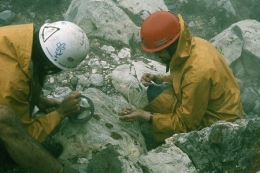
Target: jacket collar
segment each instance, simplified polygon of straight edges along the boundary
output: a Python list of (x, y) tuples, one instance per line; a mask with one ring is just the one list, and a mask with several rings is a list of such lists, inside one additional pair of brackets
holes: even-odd
[(194, 44), (193, 38), (189, 30), (189, 28), (187, 24), (185, 22), (180, 14), (179, 13), (178, 17), (180, 24), (180, 30), (181, 28), (178, 44), (176, 51), (172, 57), (170, 64), (170, 69), (171, 69), (176, 66), (178, 66), (184, 63), (191, 54), (191, 49), (195, 43)]

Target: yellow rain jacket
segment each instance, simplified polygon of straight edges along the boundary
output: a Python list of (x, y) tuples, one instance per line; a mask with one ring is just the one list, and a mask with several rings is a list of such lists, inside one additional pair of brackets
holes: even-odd
[(144, 108), (144, 110), (154, 112), (153, 122), (151, 125), (151, 129), (155, 140), (161, 141), (177, 133), (183, 133), (196, 130), (210, 126), (218, 120), (223, 120), (231, 122), (243, 118), (243, 114), (239, 87), (229, 67), (220, 53), (207, 41), (197, 37), (193, 37), (190, 33), (187, 25), (183, 20), (181, 15), (178, 15), (181, 28), (181, 32), (177, 49), (170, 62), (170, 75), (162, 77), (162, 80), (172, 83), (172, 88), (167, 89)]
[(31, 118), (30, 103), (33, 93), (32, 88), (36, 88), (38, 84), (34, 82), (39, 80), (34, 80), (33, 76), (31, 56), (32, 50), (33, 35), (34, 29), (33, 24), (26, 24), (24, 25), (16, 25), (10, 26), (0, 27), (0, 105), (5, 105), (12, 109), (15, 113), (20, 119), (24, 126), (33, 137), (40, 142), (44, 140), (61, 121), (59, 114), (55, 111), (49, 114), (41, 116), (37, 118)]

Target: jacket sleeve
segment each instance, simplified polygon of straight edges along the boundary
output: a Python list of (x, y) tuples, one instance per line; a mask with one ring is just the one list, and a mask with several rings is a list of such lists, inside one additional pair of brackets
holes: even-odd
[(170, 82), (171, 84), (172, 80), (172, 74), (168, 74), (170, 75), (161, 76), (160, 79), (161, 81), (166, 82)]
[(31, 135), (35, 139), (40, 142), (43, 142), (45, 139), (54, 129), (60, 122), (61, 121), (60, 116), (57, 111), (52, 112), (49, 114), (44, 115), (33, 118), (30, 115), (30, 106), (28, 101), (27, 100), (27, 93), (28, 87), (22, 88), (24, 89), (20, 89), (9, 87), (11, 88), (3, 88), (3, 89), (0, 95), (0, 104), (5, 105), (12, 109), (16, 115), (21, 121), (23, 125)]
[(16, 75), (13, 75), (15, 77), (10, 78), (11, 80), (5, 78), (1, 78), (1, 75), (5, 75), (4, 74), (0, 74), (0, 79), (5, 79), (6, 82), (0, 84), (0, 90), (1, 88), (0, 97), (0, 104), (7, 106), (13, 110), (16, 115), (21, 121), (24, 126), (27, 130), (34, 138), (40, 142), (42, 142), (53, 130), (60, 122), (61, 120), (59, 114), (55, 111), (49, 114), (43, 115), (36, 118), (32, 118), (30, 112), (30, 105), (28, 101), (28, 97), (29, 89), (28, 84), (27, 86), (25, 82), (15, 82), (20, 80), (17, 80), (14, 78), (17, 76), (18, 79), (22, 75), (18, 75), (20, 71), (17, 71)]
[(40, 142), (43, 142), (45, 139), (61, 121), (59, 114), (55, 111), (45, 115), (39, 116), (33, 119), (30, 115), (30, 105), (28, 101), (27, 102), (27, 97), (29, 90), (28, 86), (26, 86), (18, 88), (14, 86), (11, 87), (7, 88), (9, 87), (2, 88), (2, 91), (0, 95), (0, 104), (5, 105), (12, 109), (16, 115), (21, 121), (23, 125), (31, 135), (35, 139)]
[(29, 123), (26, 123), (25, 121), (25, 126), (28, 131), (37, 141), (42, 142), (46, 139), (46, 138), (55, 128), (60, 123), (61, 119), (59, 113), (56, 111), (54, 111), (48, 114), (42, 115), (38, 117), (34, 118), (33, 117)]
[[(205, 75), (201, 72), (194, 70), (192, 70), (184, 74), (182, 81), (180, 85), (180, 93), (172, 93), (179, 95), (178, 97), (169, 98), (170, 93), (164, 92), (157, 98), (152, 102), (150, 108), (153, 107), (154, 111), (159, 110), (160, 113), (154, 113), (153, 121), (152, 125), (152, 131), (154, 138), (158, 141), (162, 141), (167, 138), (177, 133), (182, 133), (198, 129), (200, 125), (202, 119), (206, 111), (208, 104), (210, 88), (210, 80), (205, 78)], [(166, 100), (175, 100), (168, 102)], [(179, 85), (175, 83), (174, 85)]]

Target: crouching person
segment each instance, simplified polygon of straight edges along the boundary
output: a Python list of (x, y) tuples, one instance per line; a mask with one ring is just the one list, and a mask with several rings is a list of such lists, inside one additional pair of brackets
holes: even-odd
[[(149, 16), (142, 24), (140, 33), (142, 41), (142, 50), (153, 53), (166, 65), (166, 71), (170, 71), (170, 75), (160, 76), (154, 74), (146, 73), (140, 78), (143, 85), (148, 86), (147, 92), (149, 103), (145, 108), (136, 110), (126, 109), (119, 113), (120, 119), (124, 121), (145, 121), (149, 123), (150, 129), (154, 140), (158, 142), (164, 142), (165, 139), (177, 133), (184, 133), (208, 127), (217, 121), (222, 120), (231, 122), (244, 117), (242, 107), (240, 92), (237, 82), (225, 60), (218, 50), (207, 41), (201, 38), (192, 36), (187, 25), (180, 15), (176, 16), (170, 12), (166, 11), (157, 11)], [(166, 87), (157, 88), (164, 84)]]
[[(63, 70), (70, 70), (76, 68), (78, 64), (84, 60), (87, 55), (89, 48), (89, 42), (87, 37), (81, 28), (71, 22), (63, 21), (53, 22), (42, 25), (39, 31), (35, 32), (33, 24), (29, 24), (5, 26), (0, 28), (0, 144), (1, 150), (6, 150), (12, 159), (19, 165), (35, 172), (42, 173), (50, 172), (53, 173), (75, 173), (79, 171), (61, 164), (48, 152), (43, 148), (41, 144), (46, 138), (59, 124), (61, 120), (71, 115), (76, 114), (79, 110), (79, 105), (81, 94), (77, 92), (73, 92), (61, 102), (41, 96), (41, 91), (47, 75), (55, 74)], [(32, 112), (36, 106), (46, 114), (36, 117), (32, 117)]]

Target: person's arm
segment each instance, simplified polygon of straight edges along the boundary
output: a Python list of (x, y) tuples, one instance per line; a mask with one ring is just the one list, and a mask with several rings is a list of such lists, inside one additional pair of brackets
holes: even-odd
[[(131, 108), (127, 108), (118, 113), (119, 119), (123, 121), (129, 122), (134, 121), (143, 121), (148, 122), (152, 121), (151, 118), (152, 118), (151, 116), (151, 112), (148, 112), (141, 109), (132, 110)], [(153, 113), (152, 114), (153, 116)]]
[(30, 123), (24, 123), (23, 119), (22, 121), (25, 125), (25, 126), (28, 131), (32, 136), (34, 138), (38, 141), (41, 142), (43, 142), (50, 133), (58, 126), (62, 119), (60, 115), (57, 111), (54, 111), (47, 114), (31, 119)]
[[(183, 75), (183, 80), (180, 86), (180, 93), (176, 93), (181, 95), (181, 100), (178, 100), (177, 108), (171, 108), (174, 110), (173, 113), (164, 114), (158, 113), (154, 113), (152, 127), (152, 131), (155, 137), (158, 141), (162, 141), (167, 138), (173, 135), (173, 134), (187, 132), (192, 130), (196, 130), (200, 125), (202, 119), (206, 111), (208, 105), (210, 89), (210, 81), (206, 78), (204, 78), (204, 74), (197, 71), (192, 70)], [(162, 102), (163, 104), (163, 96), (161, 96)]]
[[(51, 111), (50, 113), (43, 115), (33, 119), (33, 122), (28, 125), (27, 124), (27, 128), (32, 135), (40, 142), (44, 140), (54, 129), (60, 122), (63, 119), (69, 116), (70, 115), (76, 114), (79, 110), (80, 109), (79, 105), (81, 94), (82, 93), (77, 92), (73, 92), (60, 103), (52, 99), (41, 98), (40, 101), (42, 101), (42, 103), (38, 103), (44, 108)], [(56, 109), (57, 110), (53, 111), (52, 110), (56, 108)]]
[(160, 84), (164, 82), (168, 82), (170, 83), (172, 82), (172, 78), (171, 75), (165, 76), (157, 75), (149, 73), (144, 73), (141, 78), (140, 81), (144, 86), (148, 86), (151, 85), (152, 80), (155, 83)]
[(39, 98), (38, 103), (36, 105), (38, 109), (46, 114), (47, 114), (58, 109), (60, 105), (60, 101), (59, 101), (55, 99), (46, 97), (41, 95)]
[(9, 88), (10, 89), (4, 93), (11, 93), (9, 96), (4, 99), (2, 99), (1, 104), (6, 106), (13, 110), (22, 123), (24, 127), (31, 135), (34, 138), (40, 142), (42, 142), (50, 133), (60, 122), (61, 120), (60, 116), (57, 111), (36, 118), (32, 118), (30, 115), (30, 105), (26, 97), (22, 97), (24, 96), (25, 89), (20, 91), (15, 89)]
[(159, 79), (164, 82), (167, 82), (172, 83), (172, 78), (173, 80), (172, 74), (167, 74), (169, 75), (159, 76)]
[(4, 100), (6, 102), (3, 104), (11, 108), (21, 120), (24, 126), (31, 135), (35, 139), (40, 142), (43, 142), (46, 138), (57, 126), (60, 123), (62, 119), (67, 117), (68, 115), (76, 113), (79, 109), (79, 104), (81, 94), (79, 93), (73, 93), (62, 101), (61, 106), (55, 111), (53, 111), (47, 114), (34, 118), (30, 117), (30, 106), (28, 102), (25, 97), (22, 97), (19, 91), (13, 90), (12, 91), (13, 95)]

